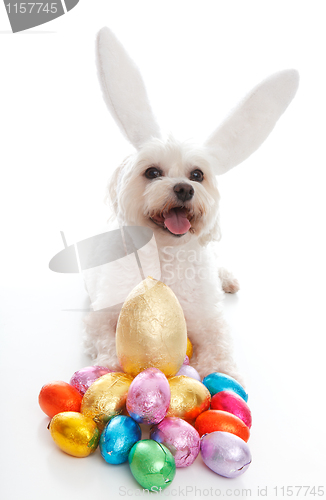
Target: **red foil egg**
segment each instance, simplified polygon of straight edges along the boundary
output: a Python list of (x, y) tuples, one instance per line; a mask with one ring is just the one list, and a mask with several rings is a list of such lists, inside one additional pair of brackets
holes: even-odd
[(66, 382), (60, 381), (55, 381), (43, 386), (39, 395), (39, 404), (43, 412), (47, 414), (51, 418), (57, 414), (63, 412), (80, 412), (80, 409), (82, 400), (82, 396), (76, 389)]
[(225, 411), (215, 410), (207, 410), (198, 416), (195, 423), (195, 427), (201, 436), (205, 434), (217, 431), (228, 432), (236, 435), (242, 439), (247, 442), (250, 436), (250, 432), (248, 427), (244, 423), (241, 419), (232, 414)]
[(211, 409), (225, 411), (231, 413), (241, 419), (245, 424), (249, 428), (251, 428), (252, 422), (251, 412), (246, 402), (238, 395), (232, 391), (222, 391), (217, 393), (212, 397), (211, 402)]

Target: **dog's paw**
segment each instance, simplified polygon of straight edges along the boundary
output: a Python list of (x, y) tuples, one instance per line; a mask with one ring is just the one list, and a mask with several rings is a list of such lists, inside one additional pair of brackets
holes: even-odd
[(234, 278), (234, 279), (229, 281), (225, 283), (223, 283), (223, 290), (225, 293), (229, 293), (233, 294), (238, 292), (240, 288), (240, 286), (238, 280)]
[(233, 276), (233, 274), (226, 269), (224, 268), (219, 268), (219, 276), (221, 280), (222, 284), (223, 291), (226, 293), (235, 293), (239, 291), (240, 287), (238, 280)]

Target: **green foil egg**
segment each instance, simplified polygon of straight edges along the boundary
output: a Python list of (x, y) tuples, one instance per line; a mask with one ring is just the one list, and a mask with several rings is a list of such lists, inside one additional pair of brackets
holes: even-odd
[(153, 492), (159, 492), (167, 487), (172, 481), (175, 475), (176, 469), (175, 461), (173, 456), (167, 447), (151, 439), (139, 441), (133, 446), (129, 454), (129, 463), (131, 471), (135, 479), (143, 488)]

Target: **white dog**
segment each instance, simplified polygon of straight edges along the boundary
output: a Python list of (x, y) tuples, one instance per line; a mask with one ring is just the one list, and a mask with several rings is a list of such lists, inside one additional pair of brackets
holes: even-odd
[[(163, 140), (151, 109), (140, 73), (119, 42), (108, 28), (102, 28), (97, 39), (98, 70), (105, 100), (113, 116), (127, 138), (136, 148), (136, 152), (125, 160), (112, 177), (108, 191), (119, 226), (148, 226), (153, 230), (161, 264), (161, 280), (172, 288), (180, 302), (186, 319), (188, 335), (193, 345), (194, 353), (191, 363), (202, 377), (217, 370), (241, 380), (232, 357), (228, 329), (223, 317), (221, 303), (225, 292), (236, 292), (239, 288), (237, 280), (223, 268), (218, 268), (210, 243), (220, 239), (219, 214), (219, 193), (215, 174), (221, 174), (243, 161), (260, 146), (295, 95), (298, 85), (298, 73), (294, 70), (286, 70), (273, 75), (256, 87), (212, 134), (203, 146), (179, 142), (170, 137)], [(86, 348), (98, 365), (105, 365), (117, 371), (121, 369), (116, 356), (115, 331), (120, 309), (111, 308), (90, 313), (86, 319)], [(99, 303), (110, 286), (115, 286), (109, 272), (87, 276), (86, 284)], [(126, 292), (131, 291), (126, 280)]]

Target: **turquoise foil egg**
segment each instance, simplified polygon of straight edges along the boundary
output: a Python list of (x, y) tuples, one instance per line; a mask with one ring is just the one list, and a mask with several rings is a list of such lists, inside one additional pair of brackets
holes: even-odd
[(213, 396), (217, 393), (222, 392), (220, 391), (230, 390), (241, 396), (246, 403), (248, 399), (248, 395), (242, 386), (234, 378), (222, 373), (216, 372), (208, 375), (204, 378), (202, 382), (210, 392), (211, 396)]
[(131, 417), (123, 416), (119, 415), (119, 416), (114, 417), (108, 422), (103, 431), (100, 440), (99, 446), (102, 456), (107, 463), (114, 464), (120, 464), (126, 462), (130, 451), (134, 444), (141, 439), (141, 429), (138, 423), (134, 421)]

